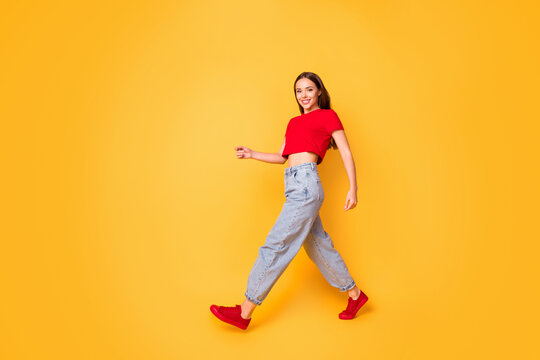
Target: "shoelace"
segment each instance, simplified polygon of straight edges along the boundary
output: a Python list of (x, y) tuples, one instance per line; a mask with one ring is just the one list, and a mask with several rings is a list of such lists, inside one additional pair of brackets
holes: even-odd
[(228, 307), (224, 306), (221, 306), (221, 311), (224, 313), (228, 313), (237, 314), (238, 312), (237, 306)]

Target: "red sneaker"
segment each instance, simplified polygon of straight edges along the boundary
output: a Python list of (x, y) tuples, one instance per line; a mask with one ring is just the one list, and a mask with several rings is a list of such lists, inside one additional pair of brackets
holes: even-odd
[(365, 294), (361, 291), (360, 295), (359, 296), (356, 300), (353, 300), (353, 298), (349, 296), (347, 308), (339, 314), (339, 318), (344, 320), (353, 319), (361, 307), (365, 304), (368, 299), (367, 295)]
[(232, 307), (219, 306), (215, 305), (211, 305), (210, 308), (211, 311), (216, 317), (225, 322), (238, 327), (245, 330), (248, 326), (252, 318), (244, 319), (241, 315), (241, 305), (236, 305)]

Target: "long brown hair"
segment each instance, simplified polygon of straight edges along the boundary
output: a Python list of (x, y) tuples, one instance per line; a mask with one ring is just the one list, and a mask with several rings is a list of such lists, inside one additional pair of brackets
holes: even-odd
[[(300, 79), (305, 78), (310, 80), (315, 83), (317, 89), (321, 91), (321, 94), (318, 98), (318, 104), (319, 108), (324, 109), (331, 109), (331, 103), (330, 96), (321, 79), (318, 75), (312, 72), (302, 72), (296, 79), (294, 82), (293, 89), (301, 114), (304, 114), (304, 108), (301, 106), (296, 97), (296, 84)], [(331, 139), (327, 149), (333, 148), (334, 149), (338, 149), (334, 139), (331, 136)]]

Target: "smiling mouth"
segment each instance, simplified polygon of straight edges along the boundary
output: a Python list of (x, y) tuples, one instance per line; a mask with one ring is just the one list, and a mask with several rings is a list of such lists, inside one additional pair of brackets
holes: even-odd
[(302, 103), (305, 104), (309, 103), (311, 101), (309, 100), (302, 100)]

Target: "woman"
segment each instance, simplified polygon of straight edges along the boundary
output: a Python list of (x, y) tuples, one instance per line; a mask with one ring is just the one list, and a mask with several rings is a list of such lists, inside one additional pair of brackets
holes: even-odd
[(245, 330), (251, 321), (251, 316), (256, 306), (261, 304), (273, 286), (302, 246), (310, 258), (318, 267), (327, 281), (342, 292), (348, 291), (348, 307), (339, 314), (339, 319), (353, 319), (368, 298), (355, 284), (341, 256), (334, 247), (331, 239), (323, 228), (319, 214), (324, 198), (324, 194), (317, 167), (322, 161), (327, 149), (338, 147), (340, 152), (351, 184), (346, 198), (344, 211), (352, 209), (357, 205), (357, 190), (354, 161), (339, 117), (330, 107), (330, 97), (319, 76), (311, 72), (302, 72), (295, 81), (294, 89), (301, 114), (289, 121), (283, 143), (278, 153), (263, 153), (254, 151), (244, 146), (235, 147), (238, 159), (254, 159), (266, 162), (284, 164), (288, 159), (289, 167), (285, 168), (285, 202), (278, 218), (266, 239), (265, 244), (259, 248), (259, 254), (249, 274), (245, 299), (242, 304), (231, 307), (211, 305), (211, 312), (221, 320)]

